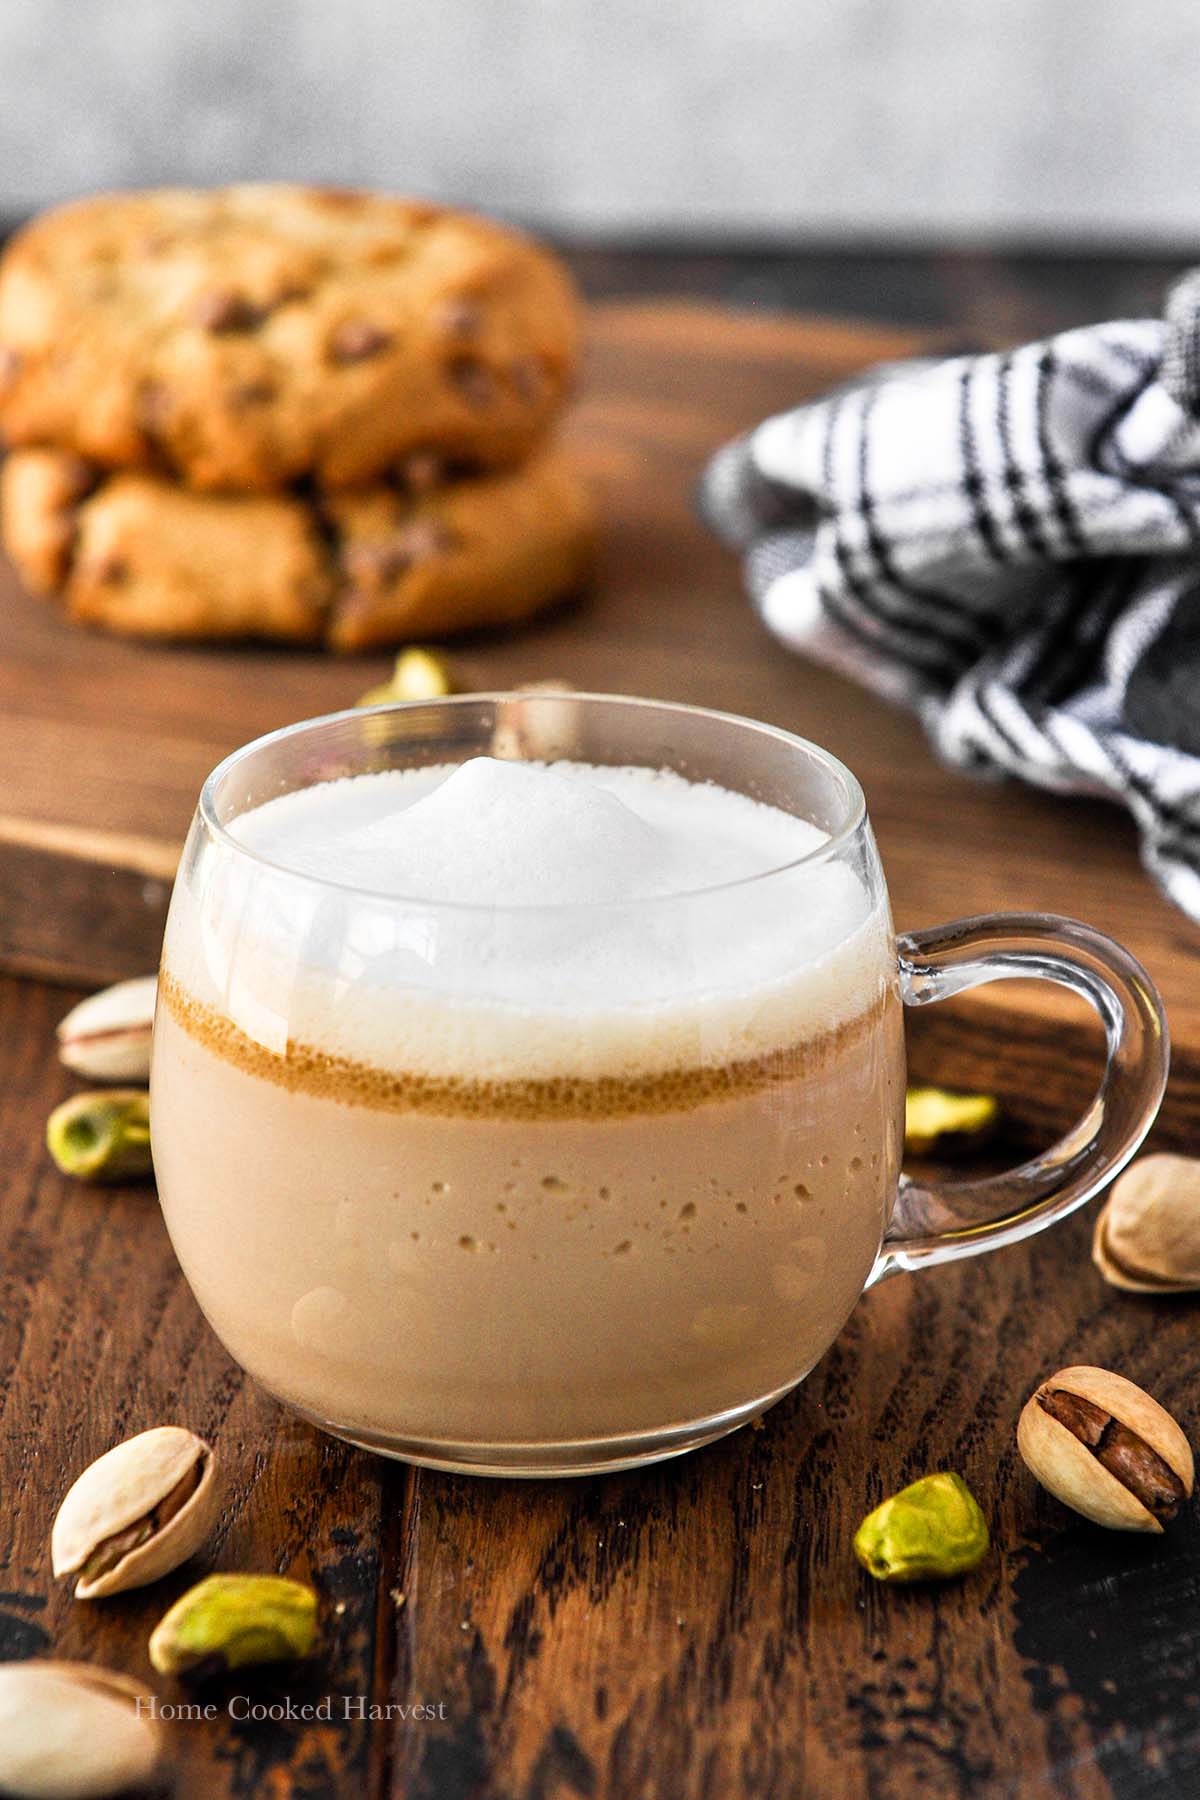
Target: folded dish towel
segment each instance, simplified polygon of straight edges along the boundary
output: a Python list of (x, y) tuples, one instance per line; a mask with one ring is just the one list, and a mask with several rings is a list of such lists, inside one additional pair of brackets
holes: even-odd
[(1171, 290), (1164, 320), (1119, 321), (1075, 330), (1007, 352), (884, 366), (820, 401), (774, 417), (715, 455), (700, 484), (700, 510), (722, 538), (745, 551), (747, 584), (765, 622), (784, 642), (917, 709), (939, 754), (968, 769), (1007, 771), (1058, 791), (1108, 795), (1124, 801), (1140, 824), (1145, 864), (1173, 900), (1200, 921), (1200, 274), (1198, 269)]

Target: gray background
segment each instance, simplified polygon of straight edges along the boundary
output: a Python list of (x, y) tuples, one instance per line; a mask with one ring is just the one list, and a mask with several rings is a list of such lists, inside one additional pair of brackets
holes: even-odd
[(1200, 238), (1200, 4), (1195, 0), (648, 0), (32, 0), (0, 0), (0, 211), (10, 214), (93, 187), (254, 175), (360, 181), (468, 201), (581, 238), (644, 235), (777, 241), (1004, 239), (1032, 244), (1168, 244)]

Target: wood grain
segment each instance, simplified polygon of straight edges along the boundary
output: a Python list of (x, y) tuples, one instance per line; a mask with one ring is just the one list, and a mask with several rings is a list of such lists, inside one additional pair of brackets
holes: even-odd
[[(1178, 1800), (1200, 1791), (1200, 1731), (1193, 1670), (1200, 1647), (1200, 1552), (1193, 1513), (1151, 1545), (1115, 1539), (1071, 1520), (1022, 1470), (1012, 1438), (1018, 1408), (1041, 1376), (1071, 1360), (1109, 1363), (1150, 1388), (1195, 1432), (1196, 1302), (1147, 1300), (1107, 1290), (1088, 1261), (1089, 1218), (984, 1260), (886, 1282), (861, 1302), (832, 1352), (762, 1426), (658, 1470), (573, 1483), (484, 1483), (405, 1470), (342, 1447), (291, 1420), (240, 1376), (204, 1324), (176, 1267), (151, 1189), (98, 1193), (62, 1180), (41, 1148), (45, 1114), (74, 1084), (52, 1057), (53, 1026), (75, 993), (0, 977), (0, 1656), (82, 1655), (150, 1679), (145, 1638), (162, 1609), (204, 1567), (274, 1569), (312, 1576), (324, 1596), (326, 1650), (302, 1678), (219, 1689), (217, 1719), (171, 1727), (180, 1800), (732, 1800)], [(730, 707), (807, 732), (863, 774), (901, 926), (1002, 906), (1063, 909), (1091, 919), (1139, 949), (1166, 992), (1178, 1049), (1156, 1143), (1191, 1151), (1200, 1134), (1200, 1006), (1195, 931), (1149, 887), (1120, 814), (952, 776), (934, 764), (914, 723), (773, 648), (741, 600), (735, 568), (692, 522), (687, 497), (702, 453), (726, 433), (906, 342), (897, 335), (647, 306), (598, 312), (593, 382), (570, 435), (605, 494), (608, 560), (596, 597), (510, 639), (475, 639), (460, 652), (468, 678), (482, 687), (547, 676)], [(73, 632), (8, 584), (0, 592), (0, 957), (40, 969), (111, 974), (151, 963), (161, 884), (203, 775), (222, 752), (262, 729), (350, 701), (385, 665), (126, 645)], [(174, 1418), (207, 1434), (222, 1457), (225, 1507), (212, 1553), (153, 1590), (91, 1605), (77, 1605), (48, 1575), (48, 1525), (69, 1479), (119, 1436)], [(1044, 1144), (1080, 1111), (1098, 1067), (1094, 1028), (1021, 983), (915, 1017), (910, 1047), (916, 1075), (1000, 1092), (1010, 1114), (999, 1157)], [(943, 1589), (882, 1590), (862, 1576), (848, 1549), (857, 1520), (884, 1493), (937, 1466), (961, 1470), (989, 1515), (995, 1548), (975, 1576)], [(237, 1724), (222, 1709), (247, 1690), (258, 1700), (332, 1701), (332, 1721)], [(342, 1715), (346, 1701), (434, 1711), (375, 1724)]]
[[(241, 1376), (207, 1330), (178, 1271), (150, 1187), (107, 1194), (63, 1180), (40, 1147), (45, 1113), (73, 1084), (52, 1057), (53, 1025), (71, 993), (0, 979), (0, 1072), (6, 1152), (0, 1188), (0, 1657), (52, 1651), (129, 1670), (169, 1702), (197, 1697), (151, 1675), (145, 1639), (167, 1603), (207, 1567), (287, 1571), (314, 1578), (323, 1596), (327, 1651), (304, 1676), (230, 1683), (199, 1698), (333, 1703), (330, 1724), (174, 1723), (179, 1800), (337, 1799), (516, 1800), (609, 1796), (616, 1800), (911, 1800), (911, 1796), (1178, 1799), (1200, 1784), (1200, 1724), (1190, 1703), (1200, 1638), (1200, 1543), (1191, 1517), (1150, 1547), (1076, 1524), (1029, 1479), (1014, 1454), (1015, 1413), (1041, 1375), (1074, 1360), (1120, 1367), (1197, 1426), (1193, 1381), (1197, 1304), (1144, 1301), (1106, 1289), (1088, 1261), (1089, 1219), (983, 1261), (888, 1282), (861, 1302), (840, 1340), (804, 1386), (753, 1429), (658, 1470), (576, 1482), (479, 1482), (406, 1470), (337, 1445), (288, 1417)], [(155, 1588), (93, 1605), (76, 1604), (48, 1575), (48, 1524), (71, 1476), (115, 1439), (162, 1420), (184, 1420), (217, 1444), (226, 1498), (213, 1553)], [(1094, 1082), (1097, 1047), (1083, 1031), (1059, 1041), (963, 1002), (919, 1016), (912, 1060), (920, 1076), (992, 1087), (1009, 1098), (1008, 1156), (1044, 1140), (1077, 1112)], [(880, 1590), (853, 1563), (848, 1542), (863, 1511), (907, 1480), (940, 1465), (960, 1469), (986, 1508), (996, 1548), (975, 1576), (944, 1589)], [(1200, 1121), (1195, 1063), (1172, 1088), (1155, 1140), (1162, 1147), (1193, 1147)], [(340, 1715), (361, 1696), (376, 1706), (441, 1708), (445, 1716), (378, 1724)]]

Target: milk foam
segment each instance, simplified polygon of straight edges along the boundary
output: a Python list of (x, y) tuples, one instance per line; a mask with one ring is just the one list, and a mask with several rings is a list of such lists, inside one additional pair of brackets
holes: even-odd
[(868, 1010), (892, 977), (887, 905), (873, 906), (861, 878), (842, 861), (807, 856), (826, 840), (817, 827), (744, 796), (664, 770), (475, 760), (457, 765), (346, 778), (276, 798), (232, 821), (229, 834), (263, 862), (209, 844), (177, 889), (167, 936), (166, 966), (194, 998), (227, 1014), (253, 1041), (282, 1054), (289, 1038), (381, 1069), (468, 1080), (628, 1077), (749, 1060), (827, 1032)]
[(456, 766), (391, 772), (336, 781), (281, 797), (233, 821), (230, 833), (255, 853), (312, 876), (378, 892), (428, 901), (515, 905), (606, 904), (692, 892), (778, 868), (819, 847), (826, 835), (806, 822), (710, 784), (692, 784), (670, 770), (503, 761), (481, 756)]

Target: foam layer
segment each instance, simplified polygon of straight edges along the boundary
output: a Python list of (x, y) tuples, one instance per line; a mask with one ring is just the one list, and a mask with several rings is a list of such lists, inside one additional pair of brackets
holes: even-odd
[(359, 888), (429, 901), (514, 905), (607, 904), (693, 892), (764, 872), (795, 860), (825, 842), (825, 834), (804, 821), (709, 784), (692, 784), (670, 770), (595, 767), (568, 762), (547, 765), (478, 757), (456, 766), (393, 772), (333, 782), (279, 798), (234, 821), (231, 834), (256, 853), (298, 871)]
[(176, 887), (165, 960), (174, 981), (203, 1009), (215, 1009), (271, 1056), (297, 1044), (399, 1076), (486, 1082), (620, 1079), (745, 1063), (827, 1034), (875, 1006), (893, 978), (887, 906), (873, 906), (862, 880), (845, 863), (819, 858), (786, 868), (825, 841), (815, 826), (711, 784), (692, 784), (669, 771), (495, 762), (482, 758), (454, 767), (349, 778), (278, 798), (232, 822), (231, 836), (275, 868), (209, 844)]

